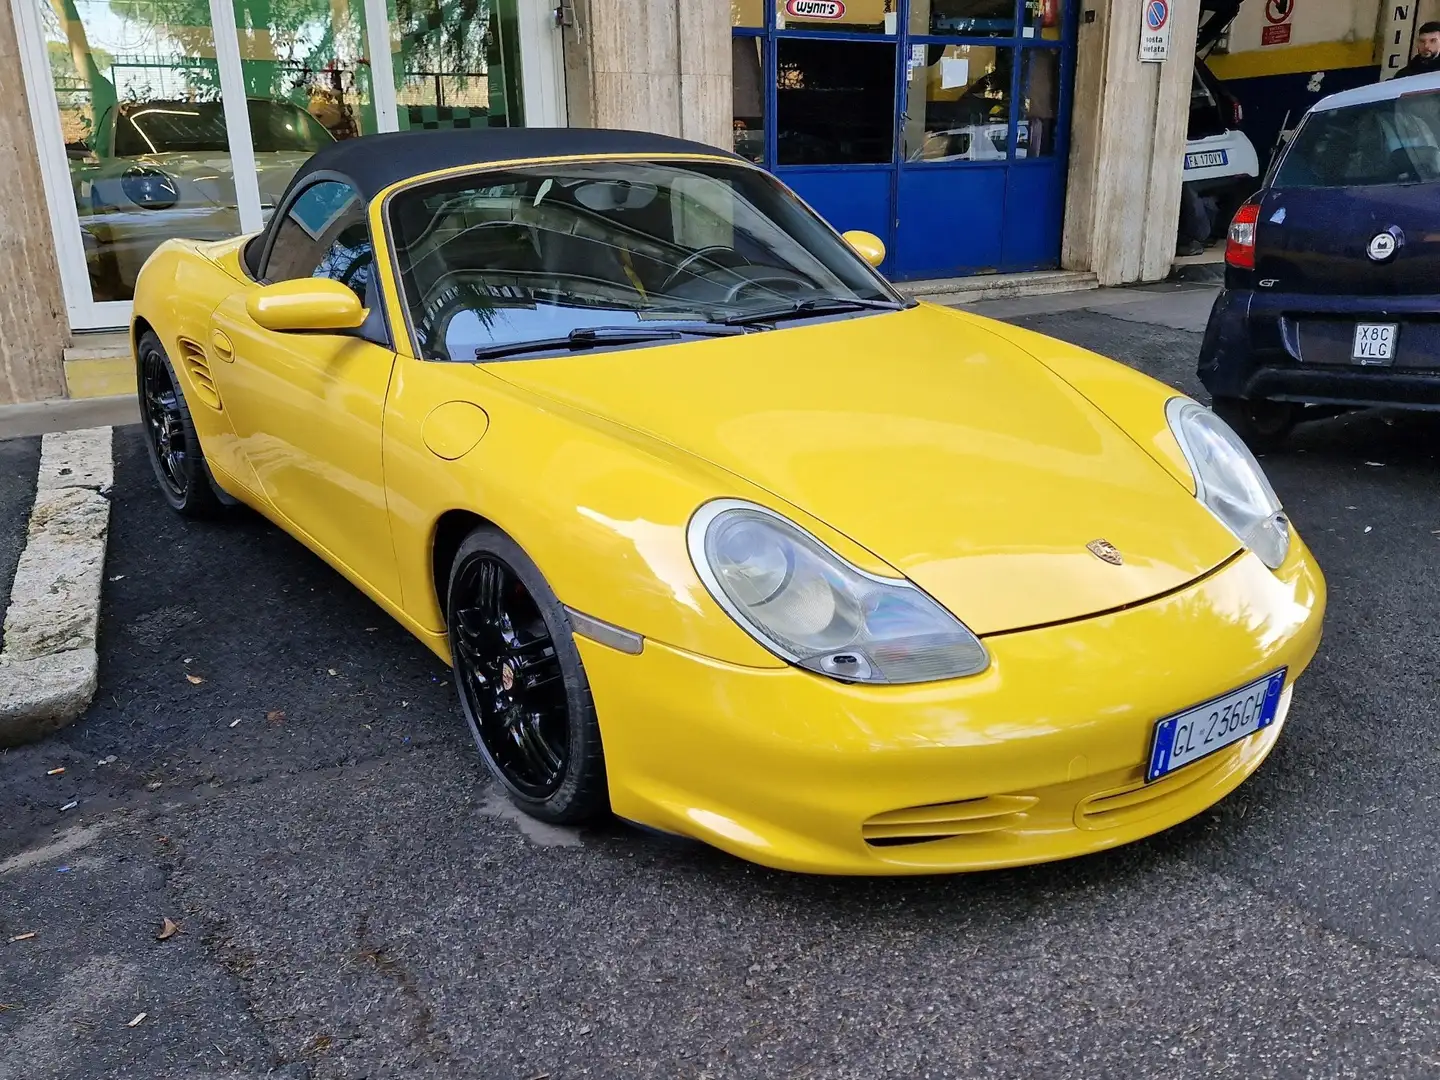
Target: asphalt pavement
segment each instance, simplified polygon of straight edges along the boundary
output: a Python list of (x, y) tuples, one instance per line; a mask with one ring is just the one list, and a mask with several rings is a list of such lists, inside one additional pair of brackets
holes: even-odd
[[(446, 670), (374, 606), (298, 545), (248, 512), (211, 525), (182, 522), (161, 505), (135, 428), (120, 429), (97, 698), (86, 717), (47, 742), (0, 755), (0, 1078), (247, 1078), (826, 1077), (1432, 1077), (1440, 1073), (1440, 785), (1434, 729), (1440, 664), (1433, 615), (1440, 600), (1440, 419), (1370, 413), (1315, 424), (1264, 465), (1331, 584), (1326, 640), (1295, 695), (1287, 730), (1263, 769), (1212, 811), (1159, 837), (1099, 856), (1005, 873), (899, 880), (810, 878), (778, 873), (613, 824), (581, 832), (539, 826), (516, 815), (487, 779), (456, 711)], [(1182, 302), (1161, 292), (1137, 306), (996, 313), (1119, 358), (1193, 393), (1198, 333), (1145, 321), (1145, 305)], [(156, 941), (166, 916), (182, 931)]]
[(16, 569), (26, 538), (30, 506), (34, 499), (40, 452), (40, 438), (32, 437), (0, 441), (0, 651), (4, 651), (3, 625)]

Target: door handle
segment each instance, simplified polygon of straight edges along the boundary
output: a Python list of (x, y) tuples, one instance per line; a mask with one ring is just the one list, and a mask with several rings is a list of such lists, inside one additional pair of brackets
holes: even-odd
[(225, 362), (234, 362), (234, 348), (230, 339), (222, 332), (217, 330), (212, 332), (211, 344), (218, 358)]

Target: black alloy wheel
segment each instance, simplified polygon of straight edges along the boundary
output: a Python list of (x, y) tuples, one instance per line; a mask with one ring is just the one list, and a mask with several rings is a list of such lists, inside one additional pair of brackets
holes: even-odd
[(497, 530), (482, 527), (471, 534), (456, 557), (449, 582), (447, 616), (454, 673), (463, 711), (479, 751), (492, 772), (523, 810), (541, 819), (559, 823), (577, 823), (594, 817), (609, 805), (600, 737), (587, 682), (564, 610), (538, 571), (516, 544)]
[(171, 507), (183, 515), (193, 517), (212, 517), (222, 506), (211, 484), (209, 473), (188, 407), (171, 363), (155, 334), (147, 331), (138, 342), (137, 386), (140, 410), (150, 460), (162, 493)]

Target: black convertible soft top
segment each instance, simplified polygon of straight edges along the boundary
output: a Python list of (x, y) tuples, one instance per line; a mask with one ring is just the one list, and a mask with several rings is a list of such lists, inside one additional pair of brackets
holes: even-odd
[(698, 143), (650, 133), (600, 129), (568, 128), (496, 128), (393, 132), (339, 141), (315, 153), (297, 172), (289, 187), (303, 183), (307, 176), (319, 172), (337, 172), (353, 181), (367, 202), (391, 184), (421, 174), (449, 168), (531, 158), (625, 154), (702, 154), (734, 157), (729, 152)]
[[(314, 153), (293, 176), (279, 205), (284, 206), (292, 193), (316, 174), (340, 175), (353, 183), (366, 203), (391, 184), (425, 173), (458, 167), (539, 158), (628, 154), (662, 154), (713, 155), (741, 159), (716, 147), (657, 134), (619, 130), (575, 128), (498, 128), (419, 130), (378, 134), (338, 141)], [(245, 246), (244, 261), (251, 275), (258, 278), (264, 248), (279, 219), (272, 216), (269, 226)]]

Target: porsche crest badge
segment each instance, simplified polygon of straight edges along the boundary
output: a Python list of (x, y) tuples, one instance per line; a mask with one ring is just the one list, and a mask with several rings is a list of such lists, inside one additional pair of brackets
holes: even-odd
[(1106, 563), (1117, 566), (1122, 565), (1124, 560), (1118, 549), (1107, 540), (1102, 538), (1090, 541), (1086, 546), (1091, 553)]

